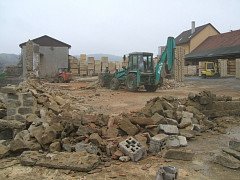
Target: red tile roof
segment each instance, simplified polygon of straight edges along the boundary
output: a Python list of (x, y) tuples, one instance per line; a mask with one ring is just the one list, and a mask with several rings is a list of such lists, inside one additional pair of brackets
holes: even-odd
[(185, 59), (201, 59), (208, 58), (235, 57), (239, 57), (240, 55), (240, 29), (238, 30), (237, 30), (221, 34), (212, 36), (209, 37), (190, 53), (185, 56)]
[(205, 24), (201, 26), (195, 28), (195, 31), (192, 35), (191, 30), (191, 29), (184, 31), (179, 35), (175, 38), (176, 45), (179, 45), (187, 43), (196, 35), (202, 31), (202, 30), (208, 26), (212, 26), (212, 28), (214, 28), (220, 35), (220, 32), (210, 23), (206, 24)]
[(237, 31), (226, 32), (228, 33), (223, 33), (221, 34), (208, 37), (205, 41), (198, 46), (193, 52), (199, 52), (205, 50), (221, 48), (226, 47), (230, 47), (238, 45), (240, 45), (240, 30), (235, 30)]

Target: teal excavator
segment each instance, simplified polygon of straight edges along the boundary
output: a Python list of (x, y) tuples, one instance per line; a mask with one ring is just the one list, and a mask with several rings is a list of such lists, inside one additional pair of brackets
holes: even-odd
[(128, 59), (128, 66), (118, 71), (113, 74), (111, 74), (107, 71), (103, 73), (99, 76), (100, 85), (109, 87), (113, 90), (119, 89), (120, 85), (125, 85), (128, 90), (133, 92), (138, 90), (140, 86), (144, 86), (147, 92), (155, 92), (159, 86), (163, 83), (163, 79), (166, 73), (171, 73), (173, 67), (174, 59), (175, 41), (173, 37), (168, 37), (167, 44), (165, 49), (157, 63), (154, 69), (154, 65), (153, 58), (153, 53), (143, 52), (134, 52), (129, 54)]

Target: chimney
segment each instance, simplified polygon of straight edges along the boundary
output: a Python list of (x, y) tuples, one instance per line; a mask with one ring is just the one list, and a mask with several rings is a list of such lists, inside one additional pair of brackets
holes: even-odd
[(191, 33), (192, 35), (195, 31), (195, 21), (192, 21), (191, 24), (192, 28), (191, 29)]

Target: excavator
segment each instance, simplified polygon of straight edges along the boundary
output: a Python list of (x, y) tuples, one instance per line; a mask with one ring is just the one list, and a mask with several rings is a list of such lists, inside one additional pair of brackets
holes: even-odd
[(116, 71), (114, 74), (107, 72), (102, 73), (99, 77), (100, 85), (108, 87), (113, 90), (118, 90), (121, 85), (125, 85), (128, 91), (134, 92), (138, 90), (140, 86), (144, 86), (147, 92), (155, 92), (159, 86), (163, 83), (163, 79), (165, 76), (166, 72), (171, 72), (173, 68), (174, 56), (175, 45), (175, 41), (173, 37), (168, 37), (165, 51), (162, 54), (157, 63), (155, 69), (154, 66), (153, 57), (153, 53), (145, 52), (134, 52), (129, 54), (128, 59), (128, 66)]

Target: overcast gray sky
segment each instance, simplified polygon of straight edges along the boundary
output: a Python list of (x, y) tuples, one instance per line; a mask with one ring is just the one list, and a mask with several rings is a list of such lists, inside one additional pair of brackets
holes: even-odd
[(240, 0), (173, 0), (169, 1), (165, 0), (37, 0), (0, 0), (0, 53), (20, 53), (19, 44), (28, 40), (36, 38), (43, 35), (48, 35), (71, 45), (70, 54), (75, 55), (82, 53), (106, 53), (118, 55), (122, 55), (133, 51), (148, 51), (156, 54), (158, 45), (165, 45), (168, 36), (177, 36), (183, 31), (191, 28), (191, 21), (196, 21), (196, 27), (207, 23), (211, 23), (221, 32), (226, 32), (232, 30), (240, 29)]

